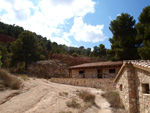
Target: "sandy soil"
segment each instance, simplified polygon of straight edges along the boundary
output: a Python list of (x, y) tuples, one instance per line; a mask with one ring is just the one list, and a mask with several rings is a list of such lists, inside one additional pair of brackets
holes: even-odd
[[(18, 90), (11, 90), (3, 92), (0, 92), (0, 113), (112, 113), (112, 109), (108, 106), (110, 106), (109, 104), (101, 95), (103, 92), (99, 89), (83, 87), (72, 86), (68, 85), (58, 84), (50, 82), (49, 80), (41, 79), (30, 78), (29, 80), (25, 81), (24, 80), (24, 85), (22, 89)], [(85, 90), (90, 92), (94, 94), (96, 97), (95, 101), (96, 105), (97, 106), (94, 105), (85, 109), (84, 107), (86, 103), (81, 99), (79, 97), (77, 94), (79, 92), (83, 90)], [(67, 107), (66, 102), (67, 102), (73, 99), (74, 98), (81, 106), (81, 108), (76, 108)]]

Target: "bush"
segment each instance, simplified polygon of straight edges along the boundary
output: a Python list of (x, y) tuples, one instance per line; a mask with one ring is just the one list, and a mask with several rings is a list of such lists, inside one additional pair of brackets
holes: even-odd
[(0, 69), (0, 80), (2, 80), (3, 84), (7, 87), (9, 87), (13, 89), (19, 89), (21, 85), (21, 80), (16, 77), (13, 75), (9, 73), (5, 70), (4, 69)]
[(79, 56), (78, 53), (76, 53), (76, 52), (71, 55), (75, 57)]
[(91, 104), (95, 104), (95, 95), (94, 95), (87, 91), (82, 91), (78, 93), (79, 97), (85, 101), (83, 102), (90, 102)]
[(80, 108), (81, 107), (79, 103), (78, 104), (74, 98), (73, 97), (72, 101), (70, 101), (66, 102), (67, 106), (69, 107), (76, 108)]
[(107, 100), (110, 104), (110, 106), (116, 108), (120, 108), (124, 109), (124, 105), (122, 103), (118, 92), (112, 91), (108, 91), (110, 92), (107, 92), (101, 95), (103, 96), (103, 97), (107, 99)]

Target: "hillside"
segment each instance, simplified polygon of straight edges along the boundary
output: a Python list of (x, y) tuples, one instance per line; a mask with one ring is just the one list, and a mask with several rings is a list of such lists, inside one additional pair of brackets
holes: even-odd
[(16, 40), (16, 39), (6, 35), (0, 34), (0, 42), (2, 42), (6, 44), (6, 43), (11, 42)]
[(81, 64), (86, 63), (99, 62), (104, 61), (104, 60), (96, 58), (88, 57), (80, 57), (82, 56), (78, 57), (74, 57), (70, 55), (60, 54), (56, 54), (56, 53), (52, 55), (52, 59), (55, 59), (61, 61), (61, 62), (66, 64), (70, 66), (78, 65)]

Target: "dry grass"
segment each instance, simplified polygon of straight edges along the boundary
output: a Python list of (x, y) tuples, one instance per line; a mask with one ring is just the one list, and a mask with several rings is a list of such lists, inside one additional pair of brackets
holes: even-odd
[(95, 95), (89, 92), (89, 91), (84, 90), (82, 91), (77, 92), (77, 95), (82, 99), (84, 99), (82, 100), (86, 103), (85, 104), (81, 109), (79, 113), (83, 113), (84, 112), (89, 108), (92, 106), (94, 106), (99, 108), (101, 107), (97, 106), (97, 104), (95, 102)]
[(68, 92), (59, 92), (59, 96), (68, 96)]
[(75, 108), (80, 108), (81, 107), (80, 104), (76, 101), (77, 100), (73, 98), (71, 101), (66, 102), (66, 104), (68, 107)]
[(24, 81), (29, 80), (29, 77), (25, 74), (21, 74), (17, 75), (17, 76), (21, 77)]
[(95, 104), (95, 95), (94, 95), (87, 91), (82, 91), (78, 93), (79, 97), (85, 101), (83, 102), (88, 102), (92, 104)]
[(16, 77), (15, 76), (11, 74), (7, 71), (3, 69), (0, 69), (0, 79), (6, 87), (9, 87), (13, 89), (19, 89), (21, 85), (21, 80)]
[(1, 80), (0, 83), (0, 91), (4, 91), (5, 90), (9, 88), (5, 86), (4, 85), (2, 81)]
[(109, 92), (104, 93), (102, 96), (107, 99), (107, 100), (110, 104), (111, 107), (115, 108), (119, 108), (124, 109), (124, 105), (122, 103), (118, 92), (113, 91), (109, 91)]

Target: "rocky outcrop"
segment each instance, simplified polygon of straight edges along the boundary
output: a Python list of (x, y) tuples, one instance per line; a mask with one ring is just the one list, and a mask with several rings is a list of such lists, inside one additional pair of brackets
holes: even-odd
[(30, 65), (28, 68), (28, 73), (32, 75), (34, 75), (38, 77), (46, 78), (57, 77), (68, 77), (69, 75), (68, 66), (66, 64), (62, 63), (58, 60), (47, 60), (43, 61), (39, 61)]

